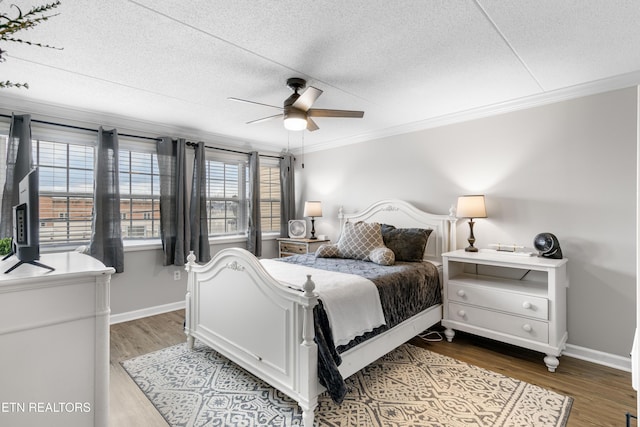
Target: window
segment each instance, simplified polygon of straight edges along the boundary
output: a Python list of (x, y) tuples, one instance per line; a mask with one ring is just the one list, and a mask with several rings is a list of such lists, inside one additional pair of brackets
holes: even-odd
[[(207, 192), (206, 190), (209, 236), (244, 234), (248, 228), (249, 189), (248, 178), (248, 168), (246, 159), (228, 159), (206, 159), (206, 172)], [(260, 166), (260, 193), (261, 225), (263, 233), (280, 231), (280, 177), (279, 166), (274, 162), (270, 164), (266, 162)]]
[[(75, 244), (86, 243), (90, 240), (93, 209), (94, 171), (94, 145), (88, 145), (34, 140), (33, 147), (34, 160), (40, 171), (40, 245), (67, 243)], [(120, 149), (119, 158), (121, 204), (120, 202), (122, 239), (135, 238), (159, 238), (159, 183), (156, 158), (155, 154), (150, 152), (140, 152), (129, 149)]]
[(281, 199), (280, 176), (280, 171), (278, 166), (260, 166), (260, 201), (261, 223), (262, 232), (279, 232), (280, 228), (280, 203)]
[[(34, 162), (39, 168), (40, 178), (40, 245), (52, 245), (64, 243), (75, 244), (87, 243), (90, 239), (93, 209), (94, 173), (94, 156), (95, 150), (93, 144), (54, 142), (35, 139), (32, 146)], [(159, 238), (159, 182), (156, 157), (155, 153), (126, 148), (120, 150), (119, 157), (121, 204), (120, 203), (122, 238)]]
[(247, 229), (247, 191), (248, 171), (246, 161), (228, 161), (206, 160), (205, 164), (206, 172), (206, 186), (207, 212), (209, 235), (212, 236), (244, 233)]
[[(66, 244), (86, 244), (90, 241), (93, 210), (95, 141), (94, 136), (71, 134), (55, 134), (51, 140), (35, 138), (32, 142), (34, 164), (39, 167), (40, 179), (40, 242), (42, 246)], [(120, 141), (119, 171), (121, 222), (121, 231), (123, 239), (160, 238), (159, 174), (154, 144)], [(206, 163), (206, 209), (210, 236), (233, 235), (244, 235), (248, 227), (248, 168), (246, 156), (223, 155), (207, 158)], [(260, 175), (260, 202), (262, 231), (266, 233), (280, 231), (280, 184), (279, 167), (276, 160), (261, 160)], [(6, 170), (5, 162), (0, 162), (0, 191), (3, 186)], [(0, 135), (0, 151), (6, 156), (7, 135)]]
[(94, 147), (89, 145), (63, 143), (40, 140), (33, 140), (33, 152), (34, 162), (39, 168), (40, 190), (40, 245), (47, 245), (63, 243), (85, 243), (90, 240), (93, 205), (93, 181)]
[[(121, 148), (119, 154), (119, 178), (120, 194), (121, 230), (123, 239), (148, 238), (159, 238), (160, 234), (159, 181), (159, 174), (156, 154), (150, 151)], [(154, 147), (150, 143), (146, 146)]]

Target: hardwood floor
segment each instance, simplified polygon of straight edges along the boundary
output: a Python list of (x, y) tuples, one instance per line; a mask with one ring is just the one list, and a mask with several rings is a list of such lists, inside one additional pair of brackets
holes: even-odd
[[(549, 373), (542, 361), (542, 354), (466, 334), (458, 333), (452, 343), (444, 342), (427, 342), (419, 338), (412, 339), (411, 343), (460, 360), (571, 396), (574, 400), (567, 426), (572, 427), (599, 426), (626, 426), (626, 412), (636, 414), (636, 393), (631, 386), (631, 374), (625, 372), (565, 356), (560, 357), (560, 365), (555, 373)], [(121, 361), (186, 341), (182, 330), (184, 317), (182, 310), (111, 326), (110, 407), (110, 427), (157, 427), (168, 426), (164, 420), (120, 365)], [(638, 426), (634, 419), (631, 426)]]
[(111, 326), (110, 335), (111, 340), (110, 347), (111, 351), (110, 360), (110, 400), (109, 427), (157, 427), (168, 426), (164, 419), (132, 380), (120, 364), (121, 361), (187, 341), (183, 330), (184, 310), (173, 312), (117, 324)]

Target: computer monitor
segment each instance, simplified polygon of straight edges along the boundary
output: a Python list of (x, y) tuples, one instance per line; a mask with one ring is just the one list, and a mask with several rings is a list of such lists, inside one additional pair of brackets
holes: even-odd
[(13, 207), (13, 230), (12, 253), (20, 261), (4, 273), (8, 273), (21, 265), (26, 263), (53, 270), (55, 270), (36, 261), (40, 259), (39, 234), (39, 178), (38, 169), (34, 168), (19, 183), (19, 191), (18, 204)]
[(33, 169), (19, 182), (19, 202), (13, 209), (13, 251), (19, 260), (27, 262), (40, 259), (39, 242), (39, 178), (38, 169)]

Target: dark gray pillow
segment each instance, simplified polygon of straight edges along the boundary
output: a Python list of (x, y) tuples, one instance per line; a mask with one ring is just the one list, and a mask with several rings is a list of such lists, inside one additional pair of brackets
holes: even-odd
[(431, 229), (411, 228), (397, 228), (391, 225), (381, 224), (381, 230), (383, 239), (385, 246), (391, 249), (395, 255), (395, 261), (408, 261), (413, 262), (418, 261), (422, 261), (427, 243), (432, 230)]

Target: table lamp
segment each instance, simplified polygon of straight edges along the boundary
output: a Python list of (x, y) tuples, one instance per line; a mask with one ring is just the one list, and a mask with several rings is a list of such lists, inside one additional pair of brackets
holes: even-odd
[(322, 217), (322, 209), (320, 201), (306, 201), (305, 203), (303, 217), (310, 217), (312, 226), (310, 239), (318, 239), (315, 235), (315, 231), (314, 224), (315, 217)]
[(474, 247), (475, 239), (473, 232), (473, 227), (475, 223), (473, 221), (474, 218), (487, 218), (484, 195), (467, 195), (458, 197), (457, 208), (457, 217), (462, 218), (469, 218), (470, 234), (468, 240), (469, 246), (465, 248), (465, 251), (470, 252), (478, 252), (478, 248)]

